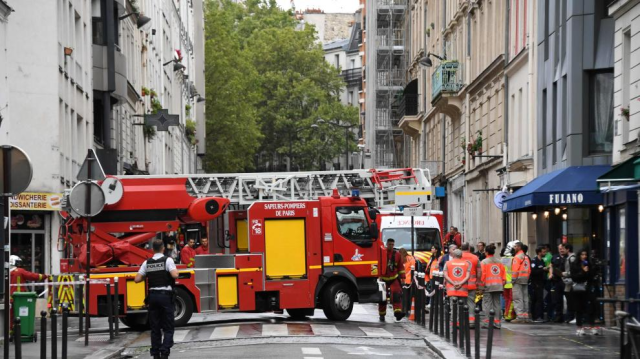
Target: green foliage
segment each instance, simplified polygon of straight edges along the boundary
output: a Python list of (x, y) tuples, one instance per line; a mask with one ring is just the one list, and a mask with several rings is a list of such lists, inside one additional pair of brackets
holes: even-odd
[(149, 96), (150, 94), (150, 90), (148, 88), (144, 87), (142, 87), (141, 90), (141, 95), (144, 96)]
[[(332, 126), (328, 122), (356, 126), (358, 121), (358, 108), (340, 104), (339, 96), (345, 85), (337, 70), (325, 62), (322, 47), (315, 42), (315, 29), (307, 25), (304, 30), (296, 30), (296, 23), (290, 12), (279, 9), (273, 0), (247, 0), (241, 6), (228, 0), (207, 2), (206, 29), (206, 62), (207, 120), (207, 153), (205, 164), (207, 170), (220, 172), (248, 170), (255, 166), (262, 168), (267, 164), (254, 160), (257, 153), (270, 160), (292, 156), (294, 167), (303, 170), (317, 168), (321, 162), (328, 160), (345, 151), (345, 132), (343, 128)], [(356, 150), (356, 141), (350, 133), (349, 150)], [(319, 117), (326, 123), (312, 127)]]
[(196, 122), (190, 119), (186, 119), (185, 130), (185, 134), (191, 144), (193, 145), (197, 144), (196, 135)]
[(190, 117), (192, 106), (188, 104), (186, 105), (185, 106), (185, 115), (186, 117)]

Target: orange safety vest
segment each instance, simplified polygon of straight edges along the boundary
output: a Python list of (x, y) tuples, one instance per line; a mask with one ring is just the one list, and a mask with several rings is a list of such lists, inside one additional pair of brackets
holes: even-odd
[(506, 275), (506, 271), (504, 266), (499, 260), (495, 259), (493, 255), (489, 255), (486, 259), (481, 262), (482, 271), (481, 284), (487, 292), (503, 292), (503, 284), (505, 280)]
[(512, 263), (512, 279), (513, 283), (520, 284), (527, 284), (530, 275), (531, 269), (529, 256), (528, 258), (521, 249), (516, 255), (513, 259)]
[(477, 271), (479, 260), (477, 256), (469, 252), (462, 252), (462, 259), (468, 262), (470, 266), (471, 270), (470, 277), (468, 283), (468, 290), (477, 290)]
[[(411, 280), (412, 280), (410, 273), (411, 273), (411, 267), (416, 265), (415, 264), (416, 262), (415, 258), (408, 254), (405, 258), (404, 266), (406, 275), (404, 281), (404, 283), (408, 285), (411, 284)], [(415, 271), (415, 266), (414, 269)]]
[[(445, 264), (446, 268), (446, 272), (449, 279), (453, 281), (461, 281), (467, 274), (470, 270), (470, 266), (469, 262), (463, 259), (451, 259)], [(467, 285), (462, 285), (461, 288), (457, 289), (449, 281), (445, 281), (446, 285), (447, 296), (466, 297), (468, 296), (468, 290)]]
[(425, 272), (425, 282), (426, 282), (430, 281), (433, 276), (433, 273), (439, 271), (439, 259), (432, 257), (433, 260), (432, 260), (430, 265), (429, 274), (426, 274)]

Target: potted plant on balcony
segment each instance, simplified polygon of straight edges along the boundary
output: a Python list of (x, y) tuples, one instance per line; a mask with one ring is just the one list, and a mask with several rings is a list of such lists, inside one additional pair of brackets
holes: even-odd
[(150, 88), (149, 94), (151, 97), (152, 98), (156, 98), (157, 96), (157, 94), (155, 90), (151, 89)]
[(629, 108), (626, 108), (622, 107), (621, 110), (621, 116), (625, 118), (627, 121), (629, 120), (630, 112)]
[(427, 27), (426, 32), (427, 37), (430, 37), (430, 30), (432, 30), (428, 28)]
[(143, 86), (141, 90), (141, 94), (144, 98), (144, 96), (148, 96), (150, 93), (148, 88), (144, 87)]
[(475, 140), (474, 147), (475, 147), (476, 155), (478, 156), (482, 155), (482, 145), (483, 143), (482, 132), (483, 131), (479, 130), (477, 136)]
[(196, 122), (190, 119), (186, 119), (185, 130), (185, 134), (191, 145), (195, 145), (197, 144), (196, 133)]
[(466, 156), (462, 156), (462, 158), (461, 162), (463, 166), (466, 164)]
[(475, 142), (473, 139), (471, 142), (467, 143), (466, 149), (468, 154), (470, 155), (471, 159), (474, 159), (475, 153)]

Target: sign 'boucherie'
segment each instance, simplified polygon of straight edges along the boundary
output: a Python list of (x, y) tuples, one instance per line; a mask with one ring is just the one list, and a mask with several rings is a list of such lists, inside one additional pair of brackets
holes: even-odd
[(549, 204), (578, 204), (583, 203), (584, 197), (582, 193), (574, 193), (570, 194), (549, 194)]

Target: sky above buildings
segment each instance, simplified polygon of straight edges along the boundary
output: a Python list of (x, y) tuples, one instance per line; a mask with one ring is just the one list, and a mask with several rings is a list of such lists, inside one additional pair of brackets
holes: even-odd
[[(322, 9), (326, 13), (354, 13), (358, 8), (359, 4), (359, 0), (294, 0), (296, 10), (304, 10), (309, 8)], [(278, 5), (284, 9), (291, 9), (291, 0), (277, 0)]]

